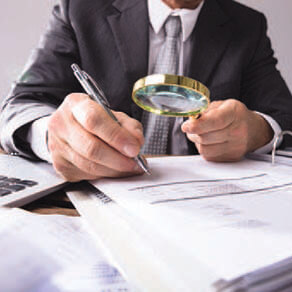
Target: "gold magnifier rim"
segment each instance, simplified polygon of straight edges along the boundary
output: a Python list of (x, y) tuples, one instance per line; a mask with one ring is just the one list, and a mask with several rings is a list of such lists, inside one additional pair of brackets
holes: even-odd
[[(147, 111), (157, 114), (161, 115), (172, 116), (195, 116), (201, 113), (206, 110), (210, 103), (210, 91), (205, 85), (198, 81), (191, 78), (185, 76), (166, 74), (153, 74), (142, 78), (136, 81), (133, 87), (132, 96), (133, 101), (140, 107)], [(195, 92), (199, 94), (204, 98), (205, 98), (207, 102), (205, 106), (195, 111), (190, 112), (176, 113), (165, 111), (159, 109), (155, 109), (140, 102), (137, 98), (136, 93), (140, 90), (148, 86), (154, 86), (157, 85), (169, 85), (181, 87)]]

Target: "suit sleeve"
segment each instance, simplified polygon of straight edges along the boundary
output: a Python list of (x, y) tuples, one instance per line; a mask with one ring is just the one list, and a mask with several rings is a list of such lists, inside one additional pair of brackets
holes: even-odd
[[(251, 109), (271, 116), (280, 126), (282, 130), (292, 130), (292, 97), (286, 84), (276, 67), (277, 61), (274, 57), (274, 53), (272, 49), (270, 40), (267, 35), (267, 25), (265, 17), (261, 14), (260, 32), (257, 46), (254, 52), (253, 57), (243, 72), (242, 93), (243, 97), (247, 100), (247, 106)], [(290, 140), (286, 138), (283, 146), (292, 145)]]
[(32, 122), (42, 117), (47, 116), (54, 112), (68, 93), (81, 90), (74, 77), (70, 66), (74, 62), (79, 62), (79, 56), (78, 47), (73, 28), (70, 23), (69, 15), (68, 11), (69, 1), (61, 0), (54, 6), (49, 24), (44, 34), (41, 39), (38, 47), (33, 51), (23, 72), (13, 87), (8, 97), (4, 100), (1, 111), (0, 120), (0, 139), (2, 148), (9, 153), (17, 153), (23, 156), (35, 158), (30, 146), (26, 141), (26, 137), (28, 128)]

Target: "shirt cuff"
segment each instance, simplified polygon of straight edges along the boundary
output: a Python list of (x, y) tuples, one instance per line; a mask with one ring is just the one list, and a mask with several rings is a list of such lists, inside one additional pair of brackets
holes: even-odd
[[(267, 144), (253, 152), (253, 153), (258, 154), (265, 154), (270, 152), (273, 150), (273, 146), (276, 139), (280, 134), (282, 130), (280, 126), (271, 116), (259, 112), (255, 112), (260, 115), (266, 120), (273, 130), (274, 132), (274, 136), (272, 140)], [(278, 139), (276, 147), (279, 147), (282, 141), (282, 138)]]
[(31, 146), (31, 148), (35, 155), (39, 157), (41, 159), (46, 161), (50, 163), (52, 163), (51, 155), (50, 154), (47, 143), (47, 139), (48, 123), (50, 116), (45, 116), (47, 117), (40, 118), (33, 122), (28, 132), (27, 139)]

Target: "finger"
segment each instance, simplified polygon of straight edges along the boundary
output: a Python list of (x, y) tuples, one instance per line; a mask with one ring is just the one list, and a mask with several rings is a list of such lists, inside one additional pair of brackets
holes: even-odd
[(228, 127), (222, 130), (219, 130), (203, 134), (200, 135), (196, 134), (187, 134), (188, 139), (193, 142), (198, 144), (205, 145), (218, 144), (226, 142), (230, 140), (229, 134)]
[(129, 117), (129, 116), (122, 112), (115, 112), (115, 114), (117, 117), (123, 128), (127, 129), (128, 131), (138, 139), (141, 145), (145, 144), (144, 143), (143, 127), (141, 123), (135, 119)]
[[(51, 116), (49, 124), (49, 148), (52, 153), (56, 148), (57, 152), (62, 150), (62, 147), (58, 147), (57, 142), (53, 143), (52, 138), (56, 137), (64, 142), (64, 146), (68, 143), (72, 146), (71, 148), (81, 155), (83, 155), (85, 159), (106, 165), (110, 168), (123, 172), (132, 172), (137, 166), (135, 162), (107, 145), (107, 144), (101, 141), (95, 136), (85, 131), (83, 127), (76, 121), (71, 112), (71, 106), (79, 103), (84, 100), (88, 99), (88, 96), (83, 94), (70, 94), (65, 100), (55, 113)], [(94, 155), (96, 147), (99, 148), (99, 144), (95, 143), (97, 141), (98, 143), (102, 142), (102, 147), (99, 155)], [(109, 150), (102, 151), (106, 148)], [(102, 159), (98, 159), (99, 156)]]
[[(97, 177), (92, 173), (86, 173), (79, 169), (72, 163), (68, 157), (70, 155), (71, 149), (68, 149), (69, 146), (57, 137), (53, 135), (49, 131), (49, 147), (53, 165), (55, 170), (58, 174), (64, 178), (69, 181), (77, 181), (85, 179), (96, 179)], [(66, 155), (63, 154), (66, 153)]]
[[(144, 173), (142, 169), (135, 163), (135, 167), (131, 170), (127, 171), (123, 170), (124, 171), (120, 171), (110, 168), (106, 167), (100, 164), (92, 162), (92, 161), (86, 159), (75, 152), (75, 153), (71, 152), (71, 154), (69, 158), (73, 165), (77, 167), (77, 169), (88, 176), (92, 176), (93, 173), (95, 177), (90, 179), (97, 179), (103, 177), (122, 177), (135, 175)], [(69, 151), (65, 152), (69, 154)]]
[(120, 172), (129, 172), (136, 171), (137, 164), (133, 159), (126, 156), (122, 154), (107, 144), (97, 137), (88, 132), (78, 123), (73, 119), (71, 123), (72, 130), (71, 130), (67, 141), (74, 151), (75, 151), (85, 159), (102, 165)]
[[(139, 141), (142, 146), (144, 143), (143, 129), (142, 124), (135, 119), (129, 117), (129, 116), (122, 112), (116, 112), (112, 111), (117, 117), (122, 126), (123, 127), (133, 134)], [(78, 93), (74, 93), (67, 96), (70, 98), (66, 98), (66, 100), (65, 104), (71, 108), (74, 108), (74, 106), (79, 106), (79, 102), (81, 102), (85, 100), (89, 100), (91, 101), (87, 95), (86, 94)]]
[(227, 100), (221, 103), (218, 103), (213, 106), (200, 117), (200, 119), (190, 119), (183, 123), (182, 127), (182, 131), (186, 133), (193, 134), (199, 134), (199, 135), (224, 129), (232, 124), (235, 119), (236, 111), (236, 103), (232, 100)]
[(136, 162), (132, 159), (128, 158), (131, 162), (122, 167), (122, 163), (118, 161), (108, 165), (110, 166), (106, 166), (100, 163), (97, 163), (82, 156), (78, 153), (73, 150), (71, 151), (72, 152), (68, 151), (65, 153), (70, 153), (69, 157), (70, 161), (80, 169), (87, 173), (95, 174), (96, 176), (103, 177), (118, 177), (122, 175), (123, 174), (127, 175), (130, 174), (136, 174), (141, 173), (143, 172)]
[(141, 146), (138, 140), (126, 129), (122, 127), (112, 119), (100, 105), (90, 99), (86, 99), (79, 103), (77, 107), (76, 105), (72, 110), (74, 117), (80, 124), (86, 130), (99, 138), (109, 145), (125, 155), (130, 157), (134, 157), (138, 155)]
[(236, 161), (240, 160), (243, 156), (243, 152), (240, 150), (241, 146), (239, 145), (232, 145), (232, 144), (228, 142), (224, 142), (224, 143), (208, 145), (196, 144), (198, 151), (205, 159), (209, 161), (220, 162), (229, 162)]
[[(56, 163), (58, 164), (57, 168), (59, 172), (65, 173), (67, 177), (70, 176), (70, 178), (74, 177), (80, 178), (81, 173), (82, 175), (81, 179), (96, 179), (102, 177), (116, 177), (125, 176), (125, 175), (142, 173), (142, 171), (134, 161), (134, 169), (130, 170), (118, 171), (114, 169), (106, 167), (100, 164), (93, 162), (95, 161), (88, 160), (80, 155), (76, 152), (67, 144), (60, 140), (57, 141), (59, 150), (58, 152), (58, 156), (63, 158), (60, 166), (57, 161)], [(68, 162), (64, 166), (64, 160)]]
[(67, 136), (71, 126), (72, 119), (72, 115), (71, 111), (72, 107), (77, 106), (80, 102), (89, 98), (86, 94), (78, 93), (72, 93), (67, 96), (63, 102), (56, 111), (57, 112), (53, 113), (49, 120), (48, 127), (49, 133), (53, 133), (56, 136), (61, 137), (65, 137)]
[(198, 151), (206, 160), (211, 161), (217, 161), (221, 157), (225, 155), (225, 150), (227, 146), (227, 143), (223, 143), (221, 144), (216, 144), (208, 145), (196, 144)]
[(83, 180), (93, 180), (98, 178), (94, 176), (94, 175), (86, 173), (85, 173), (72, 164), (67, 160), (59, 153), (54, 153), (53, 155), (52, 153), (53, 166), (58, 175), (60, 176), (67, 181), (74, 182), (80, 181)]
[[(83, 129), (79, 130), (74, 129), (77, 131), (72, 131), (71, 137), (73, 137), (74, 143), (74, 149), (70, 144), (70, 137), (68, 144), (63, 141), (60, 141), (59, 151), (72, 163), (82, 170), (87, 173), (91, 173), (98, 176), (116, 176), (116, 173), (130, 173), (132, 172), (137, 173), (141, 171), (141, 170), (135, 161), (131, 158), (126, 157), (110, 147), (92, 135), (86, 132), (82, 134)], [(86, 139), (83, 137), (87, 135), (89, 136), (93, 136)], [(94, 143), (97, 141), (99, 143)], [(76, 152), (75, 147), (77, 150)]]

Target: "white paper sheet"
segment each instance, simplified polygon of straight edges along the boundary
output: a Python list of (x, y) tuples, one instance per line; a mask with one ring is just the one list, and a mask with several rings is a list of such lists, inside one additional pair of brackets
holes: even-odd
[(141, 218), (181, 248), (189, 251), (190, 255), (204, 263), (224, 279), (229, 280), (292, 256), (292, 174), (291, 167), (250, 160), (246, 160), (236, 163), (215, 163), (207, 162), (197, 156), (191, 157), (173, 157), (148, 159), (153, 176), (144, 175), (139, 177), (112, 180), (104, 179), (92, 183), (120, 205), (129, 210), (133, 215)]
[(218, 280), (218, 276), (201, 262), (192, 258), (183, 250), (161, 237), (160, 231), (152, 228), (146, 224), (139, 218), (133, 216), (125, 209), (94, 189), (80, 186), (79, 190), (72, 190), (67, 192), (70, 199), (83, 217), (88, 222), (92, 229), (104, 245), (112, 259), (127, 277), (133, 283), (142, 291), (161, 291), (174, 292), (178, 291), (193, 292), (195, 286), (197, 291), (203, 292), (212, 291), (212, 283)]
[(80, 291), (108, 291), (112, 292), (121, 291), (133, 291), (129, 284), (124, 280), (116, 268), (109, 264), (103, 255), (102, 251), (93, 240), (81, 218), (58, 215), (37, 215), (26, 212), (19, 209), (0, 209), (0, 259), (0, 283), (1, 291), (10, 292), (35, 291), (39, 292)]

